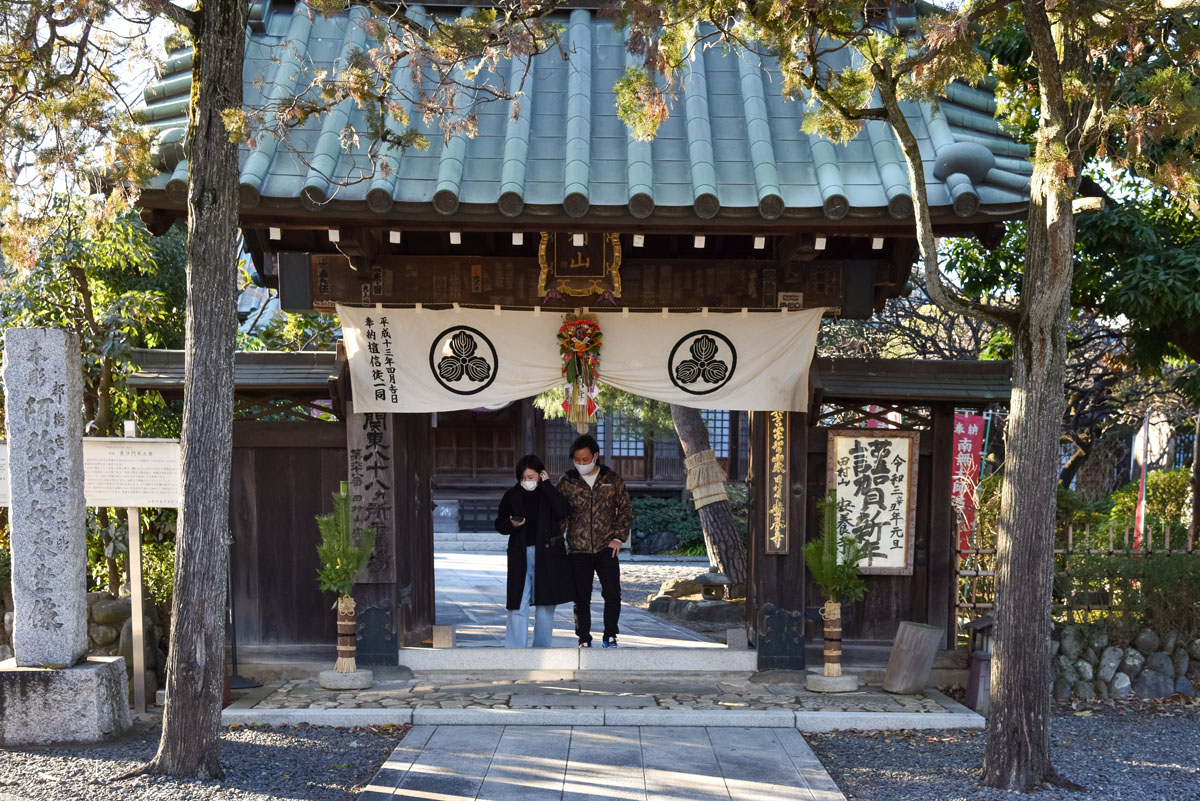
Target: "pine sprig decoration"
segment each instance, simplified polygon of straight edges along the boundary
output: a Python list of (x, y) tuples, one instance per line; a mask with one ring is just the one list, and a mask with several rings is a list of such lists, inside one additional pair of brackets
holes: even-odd
[(347, 482), (341, 482), (339, 491), (332, 493), (334, 508), (332, 513), (315, 516), (322, 539), (317, 548), (320, 565), (317, 572), (317, 580), (321, 590), (334, 592), (339, 598), (352, 595), (355, 576), (368, 561), (376, 538), (376, 530), (370, 527), (361, 532), (359, 545), (354, 545), (352, 537), (353, 526)]
[(849, 535), (841, 540), (840, 559), (837, 529), (837, 513), (836, 492), (830, 491), (825, 500), (819, 500), (818, 505), (821, 515), (821, 538), (806, 543), (804, 550), (806, 564), (826, 600), (842, 603), (854, 602), (862, 599), (866, 592), (866, 584), (857, 566), (864, 554), (862, 544), (855, 538)]

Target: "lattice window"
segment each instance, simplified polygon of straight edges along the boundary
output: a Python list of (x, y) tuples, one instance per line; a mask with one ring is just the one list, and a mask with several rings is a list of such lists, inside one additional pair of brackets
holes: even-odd
[(730, 412), (723, 410), (705, 409), (699, 412), (708, 429), (710, 444), (717, 458), (728, 458), (730, 454)]
[(623, 415), (613, 414), (608, 419), (611, 425), (611, 446), (610, 455), (614, 457), (642, 457), (645, 453), (645, 437), (636, 422), (626, 419)]

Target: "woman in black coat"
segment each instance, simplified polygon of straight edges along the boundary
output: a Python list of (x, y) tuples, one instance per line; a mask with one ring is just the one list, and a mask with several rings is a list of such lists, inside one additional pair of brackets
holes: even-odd
[(570, 510), (569, 502), (552, 484), (541, 460), (531, 453), (518, 460), (515, 470), (518, 484), (506, 492), (500, 503), (495, 525), (497, 532), (508, 536), (507, 561), (508, 565), (506, 647), (524, 648), (528, 645), (529, 605), (536, 607), (533, 647), (549, 647), (552, 639), (554, 613), (556, 605), (575, 601), (563, 532)]

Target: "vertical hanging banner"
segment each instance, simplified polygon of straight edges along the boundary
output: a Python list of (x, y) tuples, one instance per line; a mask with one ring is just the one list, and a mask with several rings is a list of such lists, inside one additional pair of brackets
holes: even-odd
[(972, 546), (985, 424), (985, 418), (979, 415), (965, 414), (956, 414), (954, 418), (952, 492), (952, 504), (955, 510), (959, 536), (959, 550), (968, 550)]
[[(559, 313), (489, 309), (392, 309), (339, 306), (355, 407), (363, 413), (452, 411), (509, 402), (531, 397), (565, 382), (558, 334), (565, 318)], [(808, 378), (823, 308), (796, 312), (595, 314), (603, 345), (585, 352), (599, 360), (595, 378), (625, 392), (684, 406), (749, 411), (807, 411), (810, 390)]]
[(788, 413), (774, 410), (768, 414), (767, 440), (768, 444), (766, 553), (770, 555), (784, 555), (789, 553), (789, 506), (790, 468), (788, 456), (789, 441), (788, 432)]
[(837, 489), (837, 529), (839, 537), (855, 537), (863, 547), (864, 559), (859, 566), (863, 573), (912, 575), (917, 492), (918, 432), (871, 429), (830, 430), (828, 437), (827, 486)]

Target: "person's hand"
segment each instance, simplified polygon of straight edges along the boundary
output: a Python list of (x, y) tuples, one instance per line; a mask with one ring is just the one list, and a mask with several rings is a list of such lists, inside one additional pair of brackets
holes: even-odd
[(539, 476), (542, 481), (550, 481), (550, 477), (547, 471), (544, 470), (540, 472)]
[(509, 520), (511, 524), (515, 527), (522, 527), (525, 523), (525, 518), (521, 517), (510, 516)]
[(619, 551), (623, 543), (618, 539), (614, 538), (609, 542), (607, 547), (611, 548), (613, 558), (617, 557)]

